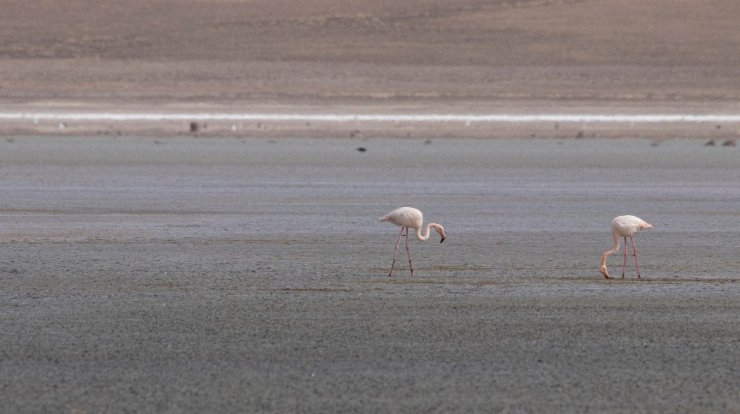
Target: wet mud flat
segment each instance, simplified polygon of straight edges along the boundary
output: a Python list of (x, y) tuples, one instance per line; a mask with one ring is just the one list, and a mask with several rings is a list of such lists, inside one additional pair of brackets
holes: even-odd
[[(640, 412), (731, 412), (740, 409), (736, 391), (740, 386), (740, 278), (737, 253), (740, 247), (740, 165), (735, 147), (707, 146), (699, 140), (509, 140), (257, 139), (17, 137), (0, 141), (0, 248), (1, 388), (5, 407), (14, 412), (184, 411), (363, 412), (473, 411)], [(599, 255), (611, 245), (608, 222), (618, 214), (637, 214), (657, 227), (636, 237), (643, 279), (638, 280), (628, 264), (625, 280), (604, 281), (598, 273)], [(401, 255), (397, 277), (386, 277), (398, 228), (376, 218), (401, 204), (419, 207), (427, 219), (445, 225), (449, 240), (411, 243), (416, 272), (412, 278)], [(609, 259), (611, 273), (620, 275), (621, 255)]]

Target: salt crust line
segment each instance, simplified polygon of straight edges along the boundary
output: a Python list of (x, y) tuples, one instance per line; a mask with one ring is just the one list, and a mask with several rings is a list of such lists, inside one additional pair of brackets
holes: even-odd
[(603, 123), (658, 123), (671, 122), (704, 123), (740, 122), (740, 114), (653, 114), (647, 115), (625, 114), (436, 114), (432, 113), (422, 114), (296, 114), (282, 113), (195, 113), (79, 112), (0, 112), (0, 120), (13, 121), (29, 120), (34, 122), (47, 121), (249, 121), (348, 122), (358, 121), (369, 122), (424, 122), (507, 123), (557, 122)]

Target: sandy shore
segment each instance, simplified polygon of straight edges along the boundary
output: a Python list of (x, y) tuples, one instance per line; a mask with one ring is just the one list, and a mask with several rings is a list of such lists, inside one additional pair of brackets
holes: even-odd
[[(182, 136), (201, 137), (304, 138), (594, 138), (649, 138), (655, 140), (678, 138), (710, 139), (735, 141), (740, 135), (740, 109), (728, 104), (688, 106), (662, 104), (639, 107), (626, 105), (573, 103), (555, 106), (544, 102), (537, 106), (530, 102), (526, 105), (509, 103), (505, 106), (487, 106), (479, 104), (424, 104), (284, 105), (271, 104), (218, 105), (208, 104), (191, 105), (183, 104), (158, 106), (109, 104), (94, 105), (75, 103), (55, 104), (43, 103), (16, 105), (0, 105), (0, 135), (114, 136), (129, 135), (160, 137)], [(622, 117), (613, 121), (592, 120), (596, 117)], [(646, 122), (638, 118), (647, 116), (656, 118)], [(487, 118), (516, 118), (516, 121)], [(686, 120), (670, 119), (683, 116)]]
[[(682, 2), (678, 8), (673, 0), (609, 2), (605, 0), (571, 1), (516, 0), (436, 2), (349, 1), (321, 0), (307, 4), (296, 0), (269, 2), (174, 0), (124, 2), (81, 0), (67, 1), (63, 7), (43, 0), (9, 1), (0, 17), (0, 106), (13, 110), (54, 109), (67, 112), (82, 109), (215, 111), (251, 112), (265, 109), (278, 112), (421, 113), (589, 113), (740, 113), (740, 41), (736, 35), (740, 9), (736, 1)], [(198, 136), (341, 137), (564, 137), (736, 138), (739, 125), (666, 124), (647, 128), (627, 124), (613, 125), (449, 125), (354, 123), (338, 125), (279, 123), (230, 124), (213, 122), (198, 127)], [(190, 134), (190, 123), (65, 123), (1, 122), (0, 134), (171, 135)]]
[[(85, 137), (20, 137), (0, 140), (3, 205), (0, 211), (0, 307), (0, 352), (5, 408), (14, 412), (66, 411), (375, 412), (455, 411), (460, 412), (737, 412), (740, 276), (737, 255), (740, 170), (735, 147), (705, 146), (694, 140), (580, 140), (270, 139)], [(449, 235), (444, 244), (412, 242), (417, 274), (411, 278), (402, 260), (396, 278), (386, 276), (397, 228), (377, 221), (378, 215), (407, 202), (423, 209), (427, 219), (444, 223)], [(608, 220), (623, 212), (638, 214), (657, 227), (637, 237), (643, 280), (637, 280), (630, 265), (625, 279), (606, 282), (598, 273), (599, 254), (610, 246)], [(619, 256), (610, 261), (612, 273), (619, 273)]]

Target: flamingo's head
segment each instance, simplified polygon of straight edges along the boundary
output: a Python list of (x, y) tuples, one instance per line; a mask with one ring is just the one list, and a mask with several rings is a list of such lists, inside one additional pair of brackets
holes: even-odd
[(639, 229), (640, 231), (648, 229), (653, 229), (654, 227), (654, 226), (646, 222), (644, 222), (639, 225)]
[(440, 242), (440, 243), (444, 242), (446, 238), (446, 234), (444, 229), (442, 225), (437, 224), (433, 226), (432, 226), (439, 235), (441, 239)]

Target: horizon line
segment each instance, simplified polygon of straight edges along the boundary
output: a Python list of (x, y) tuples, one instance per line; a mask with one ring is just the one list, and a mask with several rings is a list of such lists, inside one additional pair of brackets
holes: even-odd
[(589, 114), (547, 113), (531, 114), (519, 113), (463, 114), (437, 113), (403, 114), (386, 114), (298, 113), (276, 113), (180, 112), (31, 112), (0, 112), (0, 120), (11, 121), (29, 120), (33, 122), (48, 121), (287, 121), (304, 122), (308, 121), (321, 122), (448, 122), (481, 123), (577, 122), (586, 123), (656, 123), (671, 122), (696, 123), (740, 122), (740, 114), (696, 114), (674, 113), (650, 114), (611, 114), (597, 113)]

